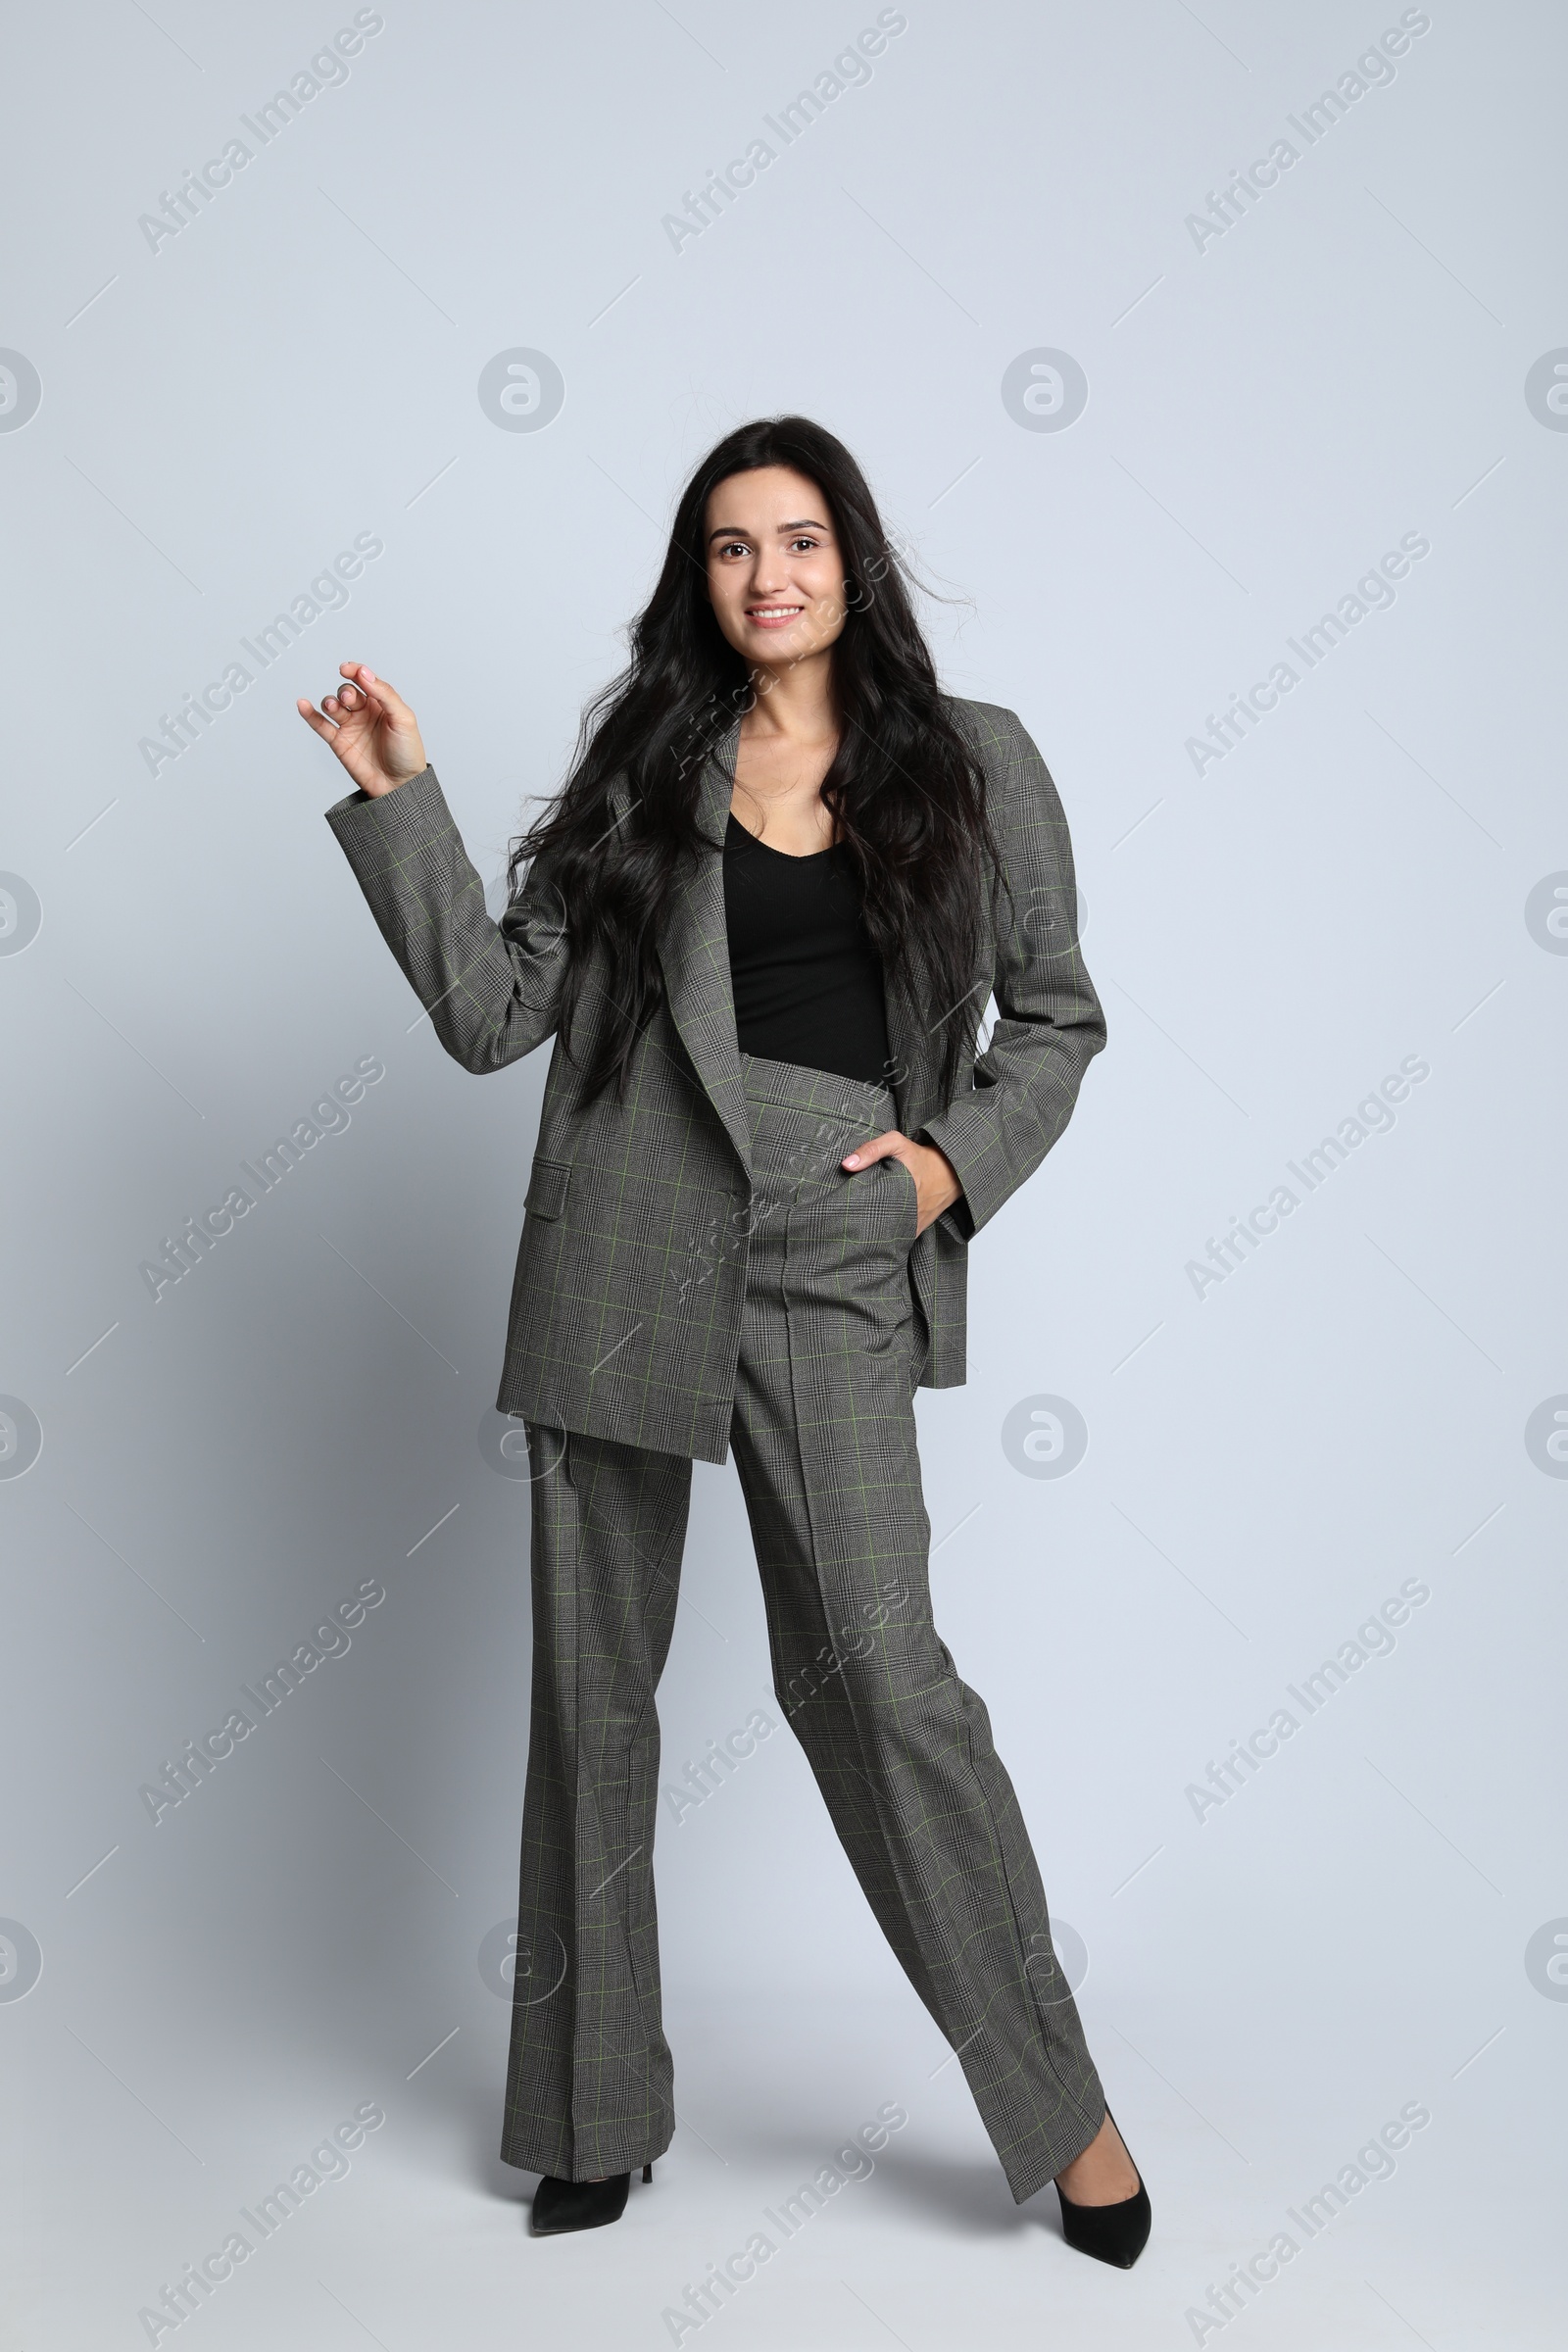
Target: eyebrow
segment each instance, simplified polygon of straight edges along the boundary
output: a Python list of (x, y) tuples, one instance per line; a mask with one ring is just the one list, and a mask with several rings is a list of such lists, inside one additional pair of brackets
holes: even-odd
[[(829, 527), (823, 522), (808, 518), (781, 523), (775, 526), (778, 532), (787, 533), (807, 527), (825, 530)], [(710, 541), (733, 537), (746, 537), (752, 535), (739, 526), (725, 526), (709, 533)]]

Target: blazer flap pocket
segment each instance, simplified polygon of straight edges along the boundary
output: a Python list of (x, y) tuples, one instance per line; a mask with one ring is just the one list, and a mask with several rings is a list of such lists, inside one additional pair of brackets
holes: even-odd
[(535, 1157), (524, 1206), (528, 1213), (543, 1220), (558, 1218), (564, 1209), (571, 1172), (570, 1163), (561, 1163)]

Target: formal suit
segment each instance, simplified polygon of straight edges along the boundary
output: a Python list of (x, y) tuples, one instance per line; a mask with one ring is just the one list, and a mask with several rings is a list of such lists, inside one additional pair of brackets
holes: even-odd
[[(1071, 845), (1051, 776), (1013, 713), (961, 702), (953, 710), (981, 755), (1003, 868), (975, 979), (975, 1014), (994, 994), (999, 1015), (969, 1088), (943, 1102), (936, 1077), (942, 1016), (888, 990), (889, 1088), (742, 1054), (729, 984), (721, 858), (739, 730), (733, 725), (703, 769), (699, 820), (706, 845), (659, 942), (667, 1001), (638, 1046), (625, 1095), (589, 1101), (559, 1044), (546, 1085), (498, 1404), (528, 1422), (533, 1473), (534, 1682), (519, 1900), (519, 1951), (503, 2151), (511, 2163), (579, 2180), (630, 2169), (662, 2152), (674, 2129), (670, 2058), (662, 2031), (653, 1869), (660, 1740), (654, 1695), (670, 1638), (693, 1458), (737, 1460), (763, 1581), (776, 1693), (809, 1759), (843, 1844), (899, 1959), (961, 2062), (1016, 2198), (1029, 2196), (1095, 2137), (1104, 2099), (1054, 1952), (1040, 1875), (981, 1700), (961, 1680), (932, 1622), (912, 1391), (963, 1379), (966, 1246), (1060, 1134), (1105, 1025), (1078, 949)], [(352, 796), (327, 812), (383, 931), (452, 1054), (476, 1072), (504, 1066), (554, 1032), (566, 955), (546, 860), (497, 925), (429, 769), (379, 800)], [(842, 1156), (891, 1124), (941, 1147), (964, 1187), (960, 1201), (917, 1238), (914, 1181), (896, 1159), (848, 1176)], [(610, 975), (594, 972), (587, 1021), (613, 1018)]]
[[(689, 1284), (691, 1261), (714, 1230), (743, 1229), (751, 1186), (748, 1126), (728, 971), (721, 855), (739, 732), (736, 720), (703, 769), (700, 824), (709, 847), (680, 895), (659, 949), (668, 999), (639, 1044), (626, 1096), (586, 1102), (576, 1068), (557, 1047), (549, 1071), (515, 1276), (498, 1407), (520, 1417), (720, 1463), (726, 1458), (745, 1277), (745, 1247), (724, 1250), (710, 1282)], [(994, 992), (1000, 1015), (970, 1090), (944, 1103), (937, 1093), (938, 1030), (956, 1008), (915, 1006), (891, 987), (887, 1009), (899, 1125), (945, 1151), (963, 1188), (962, 1200), (915, 1243), (909, 1268), (929, 1347), (922, 1384), (947, 1388), (963, 1381), (967, 1244), (1037, 1166), (1069, 1120), (1085, 1067), (1104, 1042), (1104, 1020), (1078, 948), (1073, 865), (1066, 821), (1044, 761), (1012, 712), (959, 700), (952, 706), (982, 758), (1010, 900), (994, 910), (975, 974), (976, 1016)], [(376, 919), (452, 1056), (476, 1073), (502, 1068), (553, 1035), (566, 952), (547, 867), (495, 924), (432, 768), (378, 799), (354, 794), (327, 812)], [(608, 974), (592, 974), (582, 1042), (615, 1012)]]

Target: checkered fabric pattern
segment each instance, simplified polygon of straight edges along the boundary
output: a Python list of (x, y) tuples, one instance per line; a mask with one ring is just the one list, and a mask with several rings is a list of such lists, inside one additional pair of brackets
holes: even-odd
[[(551, 1427), (717, 1462), (726, 1460), (746, 1291), (751, 1137), (728, 967), (721, 855), (740, 729), (734, 721), (704, 766), (699, 814), (704, 845), (659, 943), (667, 999), (638, 1046), (626, 1095), (586, 1101), (576, 1067), (557, 1046), (549, 1071), (512, 1297), (499, 1409)], [(1012, 711), (957, 700), (950, 707), (984, 763), (1001, 866), (974, 987), (977, 1006), (994, 995), (999, 1016), (969, 1086), (950, 1102), (938, 1091), (941, 1029), (953, 1008), (916, 1006), (891, 985), (887, 1004), (896, 1124), (945, 1151), (964, 1187), (962, 1200), (919, 1236), (908, 1262), (923, 1338), (923, 1382), (945, 1388), (964, 1379), (966, 1245), (1038, 1164), (1068, 1121), (1086, 1065), (1104, 1043), (1104, 1019), (1078, 948), (1072, 853), (1058, 796), (1039, 753)], [(554, 1035), (565, 961), (561, 907), (543, 860), (497, 924), (432, 768), (384, 796), (349, 795), (326, 813), (378, 923), (447, 1051), (475, 1073), (501, 1069)], [(609, 971), (589, 970), (583, 1045), (616, 1013)], [(740, 1231), (740, 1247), (714, 1250), (710, 1236)]]
[[(804, 1746), (841, 1841), (892, 1948), (960, 2061), (1016, 2200), (1033, 2194), (1096, 2136), (1104, 2099), (1053, 1947), (1041, 1877), (981, 1699), (961, 1680), (933, 1624), (912, 1395), (927, 1341), (912, 1298), (909, 1259), (917, 1216), (913, 1178), (894, 1158), (848, 1176), (842, 1156), (894, 1121), (891, 1094), (839, 1076), (741, 1057), (752, 1186), (731, 1437), (762, 1578), (777, 1701)], [(670, 2055), (662, 2031), (653, 1866), (660, 1760), (654, 1693), (669, 1643), (689, 1493), (690, 1461), (603, 1439), (532, 1426), (535, 1667), (519, 1903), (519, 1952), (502, 2155), (513, 2164), (572, 2179), (639, 2168), (664, 2150), (674, 2130)]]

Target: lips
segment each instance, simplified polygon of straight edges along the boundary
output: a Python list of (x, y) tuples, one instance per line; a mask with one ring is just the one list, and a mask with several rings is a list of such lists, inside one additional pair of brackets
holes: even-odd
[(755, 625), (769, 627), (785, 626), (801, 615), (805, 609), (803, 605), (785, 605), (751, 608), (747, 608), (747, 618)]

